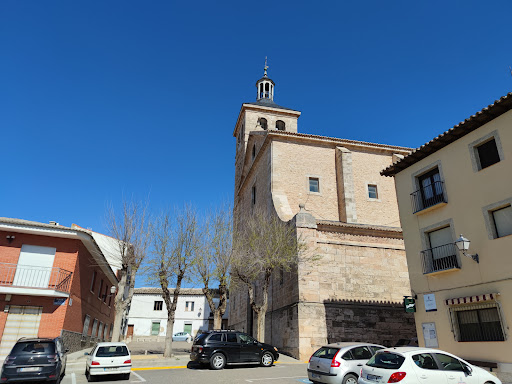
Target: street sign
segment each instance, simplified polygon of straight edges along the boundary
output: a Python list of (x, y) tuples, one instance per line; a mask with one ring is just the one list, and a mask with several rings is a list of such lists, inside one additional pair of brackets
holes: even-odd
[(416, 308), (415, 299), (411, 297), (404, 297), (404, 304), (405, 312), (409, 313), (413, 313), (416, 312)]

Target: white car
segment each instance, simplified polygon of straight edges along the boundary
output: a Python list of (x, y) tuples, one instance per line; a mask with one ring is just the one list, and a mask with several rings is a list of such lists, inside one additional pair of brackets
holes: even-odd
[(332, 343), (324, 346), (317, 350), (310, 358), (307, 371), (309, 380), (314, 383), (343, 384), (357, 384), (357, 379), (360, 372), (360, 368), (373, 356), (375, 352), (386, 347), (381, 345), (357, 342), (342, 342), (338, 343)]
[(450, 383), (457, 384), (461, 383), (470, 384), (503, 384), (499, 379), (483, 369), (472, 365), (460, 358), (452, 354), (436, 349), (416, 347), (396, 347), (394, 348), (387, 348), (379, 351), (362, 367), (358, 383), (363, 384), (391, 383), (410, 384), (439, 384)]
[(126, 344), (121, 342), (102, 342), (95, 345), (90, 353), (86, 353), (87, 357), (85, 374), (88, 381), (93, 381), (96, 377), (104, 375), (123, 375), (125, 380), (129, 380), (132, 365), (130, 352)]

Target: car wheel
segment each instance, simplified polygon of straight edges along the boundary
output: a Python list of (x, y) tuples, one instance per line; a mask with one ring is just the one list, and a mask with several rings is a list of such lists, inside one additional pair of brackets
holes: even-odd
[(272, 353), (267, 351), (267, 352), (264, 353), (261, 358), (260, 364), (265, 367), (271, 367), (274, 361), (274, 358), (272, 354)]
[(90, 375), (90, 373), (86, 368), (85, 375), (88, 382), (93, 382), (95, 381), (95, 377)]
[(223, 369), (226, 363), (226, 359), (224, 355), (221, 353), (216, 353), (212, 355), (210, 359), (210, 367), (215, 370)]
[(352, 374), (347, 374), (344, 378), (342, 382), (342, 384), (357, 384), (358, 380), (356, 376)]

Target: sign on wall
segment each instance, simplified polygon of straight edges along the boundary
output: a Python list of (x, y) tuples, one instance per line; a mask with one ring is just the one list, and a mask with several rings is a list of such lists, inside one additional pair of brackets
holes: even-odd
[(438, 342), (436, 329), (435, 324), (434, 322), (430, 322), (428, 323), (424, 323), (422, 324), (423, 334), (425, 345), (426, 348), (437, 348), (439, 347)]
[(437, 311), (437, 308), (435, 298), (435, 294), (431, 293), (433, 294), (424, 294), (423, 297), (424, 301), (425, 309), (426, 312), (430, 312)]

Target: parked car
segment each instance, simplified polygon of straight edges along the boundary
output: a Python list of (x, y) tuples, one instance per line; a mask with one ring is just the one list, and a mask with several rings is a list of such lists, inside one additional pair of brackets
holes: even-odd
[(175, 333), (172, 338), (173, 341), (190, 341), (192, 338), (190, 334), (185, 332), (177, 332), (179, 333)]
[(415, 347), (397, 347), (393, 348), (387, 348), (379, 351), (362, 367), (358, 383), (363, 384), (390, 383), (412, 384), (427, 383), (455, 383), (478, 384), (502, 384), (499, 379), (483, 369), (472, 365), (455, 355), (440, 350)]
[(279, 356), (277, 348), (268, 344), (262, 343), (242, 332), (222, 330), (206, 331), (200, 334), (194, 339), (194, 343), (191, 349), (190, 359), (201, 364), (209, 364), (211, 368), (216, 370), (224, 368), (226, 364), (237, 363), (258, 363), (266, 367), (272, 366), (274, 362), (278, 360)]
[(122, 342), (102, 342), (96, 344), (93, 348), (90, 353), (86, 353), (87, 357), (85, 374), (88, 381), (94, 381), (96, 377), (106, 375), (122, 375), (125, 380), (129, 380), (132, 365), (130, 352), (126, 344)]
[(307, 371), (309, 380), (315, 383), (357, 384), (360, 368), (373, 356), (375, 352), (386, 347), (381, 345), (356, 342), (340, 342), (325, 345), (316, 351), (310, 358)]
[(66, 367), (66, 354), (69, 349), (64, 349), (61, 338), (21, 338), (16, 343), (9, 354), (4, 361), (0, 378), (0, 383), (20, 382), (43, 381), (58, 383), (61, 377), (64, 376)]

